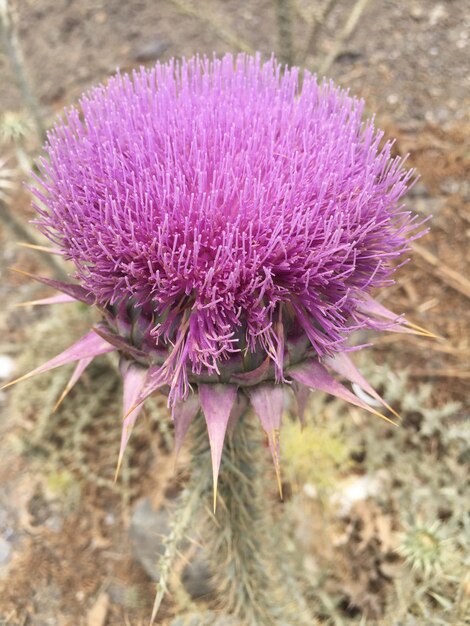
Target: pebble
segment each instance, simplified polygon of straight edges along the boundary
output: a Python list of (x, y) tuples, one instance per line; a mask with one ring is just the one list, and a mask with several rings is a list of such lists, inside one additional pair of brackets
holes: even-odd
[(440, 188), (443, 193), (449, 195), (460, 193), (462, 184), (461, 181), (451, 177), (449, 177), (442, 180), (440, 184)]
[(115, 524), (116, 520), (115, 515), (112, 513), (107, 513), (104, 519), (104, 523), (108, 526), (112, 526)]
[(149, 499), (145, 498), (138, 501), (133, 510), (129, 534), (133, 551), (136, 558), (141, 564), (147, 573), (153, 580), (158, 581), (159, 577), (157, 566), (158, 558), (163, 552), (163, 539), (169, 534), (170, 530), (168, 520), (168, 512), (164, 509), (154, 510)]
[(168, 42), (162, 40), (158, 38), (153, 39), (138, 46), (132, 55), (133, 61), (144, 62), (155, 60), (162, 56), (163, 53), (167, 50), (169, 46)]
[[(366, 500), (370, 497), (377, 496), (384, 487), (387, 480), (387, 472), (379, 470), (374, 476), (365, 475), (346, 480), (338, 484), (336, 490), (330, 497), (331, 504), (335, 506), (339, 517), (344, 517), (348, 515), (355, 503)], [(305, 494), (309, 497), (315, 500), (318, 496), (318, 492), (314, 484), (306, 483), (303, 489)]]
[(9, 561), (12, 555), (12, 547), (8, 541), (4, 537), (0, 536), (0, 566), (6, 565)]
[(426, 216), (433, 215), (437, 215), (441, 211), (445, 204), (445, 198), (440, 197), (430, 198), (422, 197), (418, 197), (409, 203), (411, 208), (418, 213)]
[(423, 8), (420, 6), (416, 4), (412, 6), (410, 10), (410, 14), (413, 19), (417, 21), (421, 21), (423, 18), (425, 14)]
[(53, 514), (46, 520), (45, 525), (47, 528), (56, 533), (62, 532), (61, 531), (63, 527), (64, 521), (64, 520), (60, 515)]
[(6, 355), (0, 355), (0, 380), (5, 380), (10, 378), (14, 370), (14, 362), (12, 358)]
[(420, 180), (409, 190), (408, 194), (408, 198), (423, 197), (429, 197), (430, 191), (426, 184)]
[[(129, 533), (132, 548), (135, 558), (142, 566), (152, 580), (158, 582), (159, 578), (158, 564), (159, 558), (165, 549), (163, 543), (170, 531), (170, 513), (166, 508), (162, 507), (157, 510), (153, 509), (150, 499), (144, 498), (136, 502), (133, 510)], [(214, 590), (211, 580), (211, 575), (208, 562), (202, 549), (198, 549), (192, 556), (191, 560), (185, 567), (182, 573), (182, 583), (187, 592), (193, 599), (208, 595)]]
[(433, 7), (429, 14), (429, 24), (432, 26), (436, 26), (440, 22), (445, 20), (448, 16), (446, 9), (442, 3), (439, 3)]
[(199, 549), (195, 554), (191, 560), (185, 567), (182, 573), (182, 583), (187, 593), (194, 599), (206, 597), (214, 591), (210, 567), (202, 549)]

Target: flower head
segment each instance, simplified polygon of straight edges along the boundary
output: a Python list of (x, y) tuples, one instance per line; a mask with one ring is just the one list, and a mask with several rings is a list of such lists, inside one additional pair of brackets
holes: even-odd
[[(406, 250), (417, 224), (400, 203), (413, 173), (403, 168), (403, 159), (391, 157), (391, 145), (370, 121), (363, 121), (363, 104), (329, 82), (318, 83), (314, 75), (280, 67), (274, 59), (262, 64), (259, 57), (225, 55), (221, 60), (195, 57), (187, 61), (159, 64), (153, 69), (116, 77), (82, 97), (80, 111), (72, 107), (49, 135), (36, 194), (40, 229), (75, 266), (78, 285), (61, 286), (69, 296), (97, 305), (104, 319), (87, 338), (98, 350), (117, 349), (123, 356), (124, 378), (131, 381), (125, 394), (129, 421), (135, 419), (136, 406), (157, 388), (167, 389), (179, 434), (202, 404), (212, 441), (219, 455), (228, 422), (239, 399), (250, 399), (267, 433), (277, 432), (282, 410), (282, 382), (292, 382), (301, 399), (303, 384), (332, 392), (363, 406), (362, 402), (332, 378), (324, 364), (372, 392), (346, 355), (348, 336), (356, 329), (384, 326), (406, 329), (397, 317), (370, 299), (371, 289), (389, 284), (396, 266), (392, 262)], [(91, 349), (79, 351), (79, 364), (93, 356)]]
[(425, 578), (430, 578), (431, 576), (442, 572), (446, 564), (452, 557), (452, 553), (450, 543), (450, 537), (446, 536), (445, 527), (438, 521), (428, 523), (418, 522), (407, 527), (405, 532), (401, 534), (401, 541), (397, 550), (411, 568), (423, 574)]

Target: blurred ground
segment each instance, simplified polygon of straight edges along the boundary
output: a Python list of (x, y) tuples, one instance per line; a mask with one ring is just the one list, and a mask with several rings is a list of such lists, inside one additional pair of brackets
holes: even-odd
[[(458, 506), (465, 508), (465, 468), (470, 458), (460, 433), (450, 438), (442, 433), (468, 423), (470, 374), (470, 264), (469, 161), (470, 15), (464, 0), (442, 2), (370, 0), (351, 37), (343, 43), (327, 74), (365, 99), (368, 110), (377, 112), (377, 122), (396, 143), (396, 153), (408, 153), (421, 178), (409, 195), (408, 206), (424, 216), (432, 214), (431, 233), (419, 242), (411, 262), (401, 270), (397, 284), (384, 295), (388, 307), (440, 336), (437, 340), (391, 336), (378, 338), (369, 355), (384, 368), (376, 383), (389, 391), (406, 418), (399, 436), (354, 414), (354, 425), (335, 434), (341, 443), (350, 439), (349, 462), (333, 461), (333, 483), (360, 476), (374, 479), (382, 467), (389, 499), (373, 494), (344, 516), (333, 514), (323, 500), (297, 494), (300, 541), (306, 546), (309, 576), (313, 580), (320, 624), (469, 624), (455, 608), (441, 608), (448, 594), (470, 594), (470, 583), (460, 580), (446, 591), (422, 591), (441, 621), (435, 622), (411, 601), (394, 623), (387, 610), (401, 580), (418, 589), (416, 579), (409, 579), (396, 552), (399, 533), (406, 530), (400, 507), (415, 507), (424, 519), (447, 524), (457, 538), (468, 531)], [(112, 478), (119, 439), (118, 382), (107, 363), (90, 375), (64, 408), (52, 418), (49, 412), (67, 376), (46, 378), (13, 392), (0, 392), (0, 624), (95, 626), (147, 623), (154, 586), (131, 552), (127, 533), (133, 502), (149, 494), (158, 506), (163, 501), (174, 466), (167, 433), (158, 420), (148, 417), (135, 433), (124, 485), (114, 486)], [(125, 70), (169, 56), (242, 50), (279, 51), (274, 2), (158, 0), (91, 2), (24, 0), (18, 4), (19, 35), (34, 88), (49, 117), (119, 67)], [(0, 355), (11, 357), (18, 374), (30, 368), (23, 355), (25, 345), (34, 345), (28, 356), (36, 365), (80, 333), (80, 312), (67, 310), (59, 332), (47, 312), (13, 306), (45, 293), (23, 277), (7, 272), (12, 265), (43, 274), (50, 271), (37, 254), (18, 248), (11, 232), (0, 222)], [(292, 0), (295, 61), (316, 70), (333, 49), (353, 3), (343, 0), (333, 4), (306, 54), (312, 3)], [(0, 55), (0, 112), (20, 109), (22, 104), (5, 58)], [(28, 193), (19, 189), (12, 195), (12, 210), (25, 222), (31, 215)], [(396, 379), (386, 372), (408, 371), (399, 396)], [(167, 616), (178, 611), (178, 598), (168, 601)], [(89, 398), (101, 396), (101, 408), (89, 403)], [(423, 401), (423, 384), (429, 384), (429, 398)], [(32, 139), (26, 147), (33, 154), (37, 149)], [(8, 156), (9, 148), (1, 147), (0, 157)], [(435, 508), (424, 503), (435, 497)]]

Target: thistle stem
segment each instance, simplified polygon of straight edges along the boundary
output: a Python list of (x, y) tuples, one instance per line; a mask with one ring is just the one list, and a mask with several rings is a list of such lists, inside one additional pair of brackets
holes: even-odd
[[(198, 527), (213, 576), (217, 602), (212, 611), (192, 615), (190, 623), (199, 626), (211, 626), (235, 624), (239, 626), (312, 626), (315, 622), (309, 611), (296, 575), (295, 564), (289, 560), (283, 528), (275, 524), (269, 512), (269, 498), (263, 478), (274, 470), (267, 465), (269, 455), (263, 446), (261, 431), (252, 415), (248, 411), (239, 420), (233, 432), (227, 435), (220, 468), (217, 513), (213, 514), (213, 492), (211, 454), (204, 418), (200, 414), (192, 426), (193, 442), (190, 481), (181, 496), (171, 524), (171, 531), (165, 542), (165, 552), (160, 559), (159, 568), (160, 578), (150, 624), (153, 624), (165, 592), (172, 568), (178, 556), (178, 549), (191, 527), (191, 532)], [(179, 626), (186, 623), (184, 616), (171, 623)]]
[(198, 475), (200, 484), (205, 483), (201, 496), (203, 524), (202, 531), (205, 546), (212, 568), (218, 596), (224, 612), (227, 616), (234, 617), (240, 626), (294, 626), (302, 624), (312, 624), (312, 620), (305, 616), (297, 603), (293, 604), (286, 592), (285, 573), (278, 565), (278, 558), (283, 542), (274, 540), (273, 521), (269, 513), (269, 494), (264, 483), (268, 454), (262, 444), (260, 431), (251, 413), (245, 413), (240, 419), (234, 431), (227, 437), (220, 470), (217, 511), (215, 517), (212, 511), (212, 486), (210, 466), (210, 453), (206, 433), (201, 432), (195, 441), (193, 455), (193, 478)]

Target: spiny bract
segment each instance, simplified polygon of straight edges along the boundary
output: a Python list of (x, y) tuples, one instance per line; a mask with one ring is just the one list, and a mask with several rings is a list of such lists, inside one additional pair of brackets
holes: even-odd
[(264, 63), (257, 57), (227, 55), (220, 60), (195, 57), (183, 62), (173, 61), (124, 76), (118, 75), (86, 95), (49, 134), (35, 193), (39, 227), (65, 258), (74, 261), (77, 284), (67, 285), (40, 279), (66, 293), (45, 302), (77, 299), (100, 308), (104, 320), (73, 347), (35, 372), (73, 360), (78, 362), (72, 385), (96, 354), (119, 350), (124, 378), (125, 418), (121, 456), (141, 403), (159, 387), (169, 395), (179, 447), (191, 421), (202, 407), (207, 423), (216, 478), (226, 429), (250, 400), (268, 435), (273, 456), (278, 464), (277, 436), (283, 407), (283, 383), (292, 383), (301, 409), (308, 388), (321, 389), (375, 412), (331, 376), (325, 365), (377, 397), (346, 355), (348, 336), (359, 328), (390, 328), (412, 333), (408, 325), (370, 298), (371, 289), (390, 284), (396, 260), (418, 233), (416, 221), (400, 203), (413, 174), (403, 168), (403, 158), (391, 158), (391, 143), (382, 141), (383, 133), (374, 129), (373, 121), (363, 121), (363, 104), (329, 82), (318, 84), (315, 75), (281, 67), (274, 59)]

